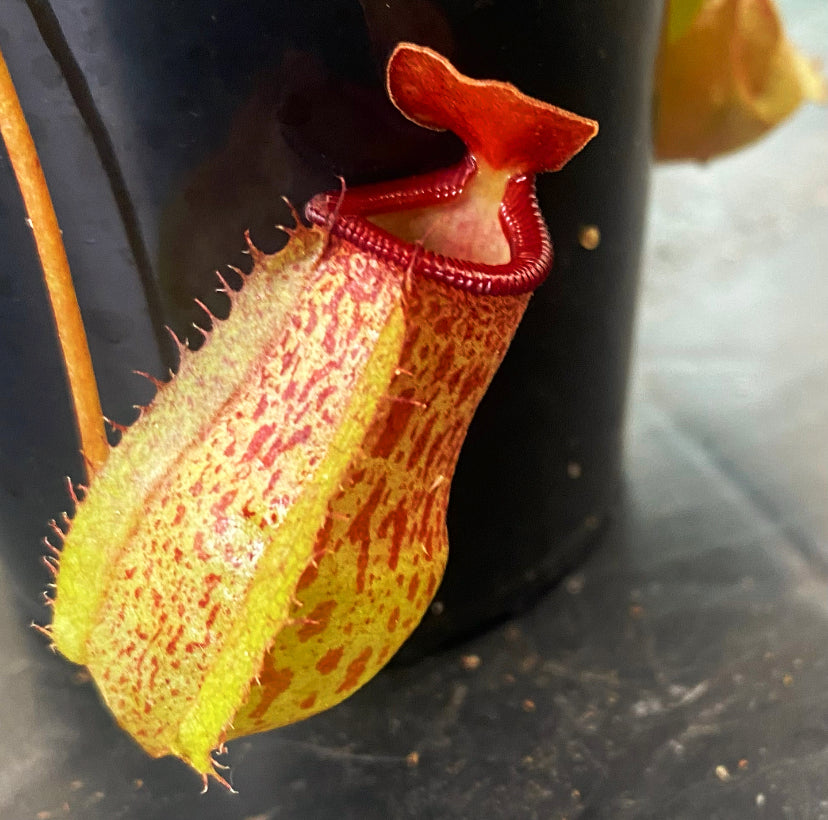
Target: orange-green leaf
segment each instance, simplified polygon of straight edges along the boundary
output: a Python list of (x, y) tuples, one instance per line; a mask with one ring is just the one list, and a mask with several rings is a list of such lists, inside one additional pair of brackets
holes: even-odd
[(705, 159), (737, 148), (759, 137), (787, 117), (805, 101), (825, 101), (826, 83), (817, 70), (786, 38), (779, 15), (770, 0), (669, 0), (656, 81), (655, 151), (659, 159)]

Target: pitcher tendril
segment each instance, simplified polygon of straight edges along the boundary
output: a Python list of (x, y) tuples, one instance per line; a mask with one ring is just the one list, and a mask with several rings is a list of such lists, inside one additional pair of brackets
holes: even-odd
[(0, 130), (23, 201), (41, 265), (67, 375), (74, 415), (83, 454), (93, 476), (107, 460), (109, 450), (97, 386), (85, 331), (58, 222), (33, 140), (2, 52), (0, 52)]

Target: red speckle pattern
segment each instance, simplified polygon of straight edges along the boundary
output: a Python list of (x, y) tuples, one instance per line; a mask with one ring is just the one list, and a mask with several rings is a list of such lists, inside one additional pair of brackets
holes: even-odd
[[(382, 327), (399, 299), (399, 284), (365, 256), (360, 263), (334, 277), (326, 264), (311, 266), (286, 322), (275, 321), (266, 349), (250, 352), (250, 366), (231, 383), (211, 386), (228, 394), (216, 415), (204, 420), (201, 442), (184, 448), (171, 471), (147, 494), (144, 513), (130, 532), (131, 548), (118, 560), (130, 562), (113, 571), (105, 607), (88, 643), (89, 664), (111, 709), (151, 753), (162, 754), (175, 744), (175, 729), (197, 700), (201, 685), (217, 661), (240, 616), (239, 609), (269, 543), (269, 533), (293, 505), (326, 456), (329, 441), (345, 411), (373, 347), (377, 327)], [(296, 639), (306, 641), (324, 631), (336, 604), (332, 596), (299, 617)], [(239, 322), (262, 320), (245, 314), (263, 307), (253, 285), (267, 277), (267, 257), (246, 287), (255, 292), (238, 294), (232, 319)], [(261, 674), (271, 701), (291, 683), (288, 675)], [(296, 333), (293, 317), (314, 328), (309, 337)], [(166, 395), (163, 387), (155, 404), (143, 416), (148, 424)], [(294, 585), (305, 568), (305, 563), (292, 569), (285, 563), (286, 578), (295, 573)], [(181, 372), (187, 373), (204, 351), (185, 359)], [(102, 674), (109, 668), (129, 670), (124, 678)], [(224, 326), (220, 323), (207, 345), (217, 345)], [(173, 680), (179, 694), (169, 696)], [(259, 701), (258, 715), (268, 711)], [(315, 228), (307, 233), (322, 236)]]
[(317, 635), (325, 631), (333, 613), (337, 605), (336, 601), (331, 599), (318, 604), (313, 609), (306, 617), (297, 633), (298, 637), (301, 642), (305, 642), (315, 635)]
[(395, 607), (389, 616), (387, 624), (387, 632), (394, 632), (396, 629), (399, 622), (400, 612), (400, 607)]
[(278, 669), (272, 664), (272, 659), (267, 659), (259, 676), (261, 690), (267, 694), (259, 702), (251, 717), (256, 719), (266, 712), (270, 705), (280, 694), (288, 689), (295, 675), (294, 671), (288, 667)]
[(299, 705), (301, 709), (308, 710), (312, 709), (316, 701), (317, 697), (317, 693), (312, 693), (302, 700)]
[(328, 675), (337, 669), (345, 648), (341, 645), (327, 651), (319, 660), (315, 665), (316, 670), (322, 675)]
[[(406, 288), (404, 271), (396, 268), (400, 283), (399, 299), (406, 316), (406, 337), (394, 379), (342, 486), (342, 492), (331, 500), (326, 522), (317, 535), (313, 561), (306, 568), (299, 585), (303, 605), (294, 614), (295, 624), (282, 630), (270, 652), (270, 658), (317, 658), (308, 668), (298, 669), (294, 683), (275, 698), (254, 686), (247, 706), (237, 715), (236, 724), (246, 732), (279, 726), (306, 699), (310, 687), (318, 694), (311, 712), (325, 709), (373, 675), (413, 629), (430, 602), (443, 571), (447, 553), (445, 515), (451, 478), (468, 423), (503, 355), (528, 301), (528, 295), (477, 297), (427, 278), (416, 278)], [(337, 591), (349, 575), (357, 603), (326, 608), (318, 618), (320, 604), (337, 599)], [(331, 237), (331, 258), (352, 258), (360, 252), (335, 235)], [(336, 679), (333, 689), (309, 681), (312, 672)], [(267, 698), (271, 706), (264, 712), (258, 705), (260, 696)], [(435, 368), (440, 370), (440, 382), (434, 381)]]
[(349, 663), (345, 676), (336, 691), (339, 694), (346, 694), (362, 682), (362, 677), (373, 651), (372, 647), (366, 647), (358, 654), (356, 658)]

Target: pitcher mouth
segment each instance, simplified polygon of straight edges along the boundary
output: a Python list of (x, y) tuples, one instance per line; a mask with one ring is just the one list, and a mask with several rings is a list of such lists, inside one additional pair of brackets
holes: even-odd
[(535, 173), (558, 170), (597, 133), (597, 123), (523, 94), (508, 83), (492, 80), (475, 80), (460, 73), (442, 55), (414, 43), (398, 43), (386, 65), (386, 86), (389, 98), (405, 117), (427, 129), (452, 131), (466, 144), (467, 156), (458, 165), (413, 178), (318, 195), (306, 205), (306, 218), (361, 249), (404, 268), (409, 274), (421, 276), (476, 295), (521, 295), (535, 290), (547, 276), (552, 262), (552, 245), (535, 197)]
[(437, 219), (440, 207), (460, 197), (479, 170), (478, 162), (468, 154), (458, 165), (405, 180), (363, 186), (343, 191), (331, 191), (315, 196), (306, 206), (305, 215), (312, 223), (327, 228), (334, 235), (350, 242), (359, 248), (419, 276), (477, 295), (501, 296), (526, 294), (535, 290), (548, 275), (553, 258), (551, 241), (537, 202), (533, 174), (520, 174), (508, 179), (497, 213), (499, 227), (508, 246), (509, 261), (503, 264), (495, 264), (444, 254), (403, 238), (371, 221), (372, 217), (433, 208)]

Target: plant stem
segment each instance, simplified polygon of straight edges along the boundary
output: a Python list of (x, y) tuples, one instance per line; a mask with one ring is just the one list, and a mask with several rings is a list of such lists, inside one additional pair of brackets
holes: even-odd
[(83, 323), (58, 223), (34, 143), (3, 56), (0, 51), (0, 130), (22, 197), (32, 231), (53, 313), (66, 371), (81, 448), (90, 472), (94, 475), (104, 463), (109, 453), (99, 396)]

